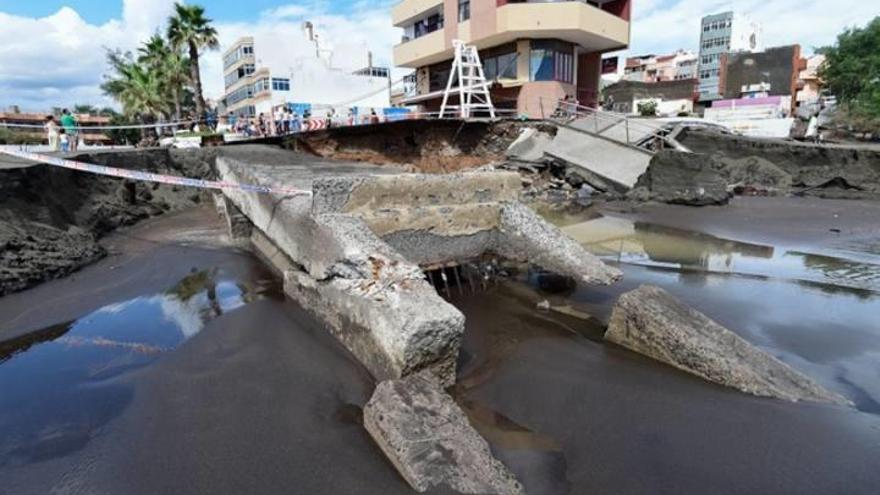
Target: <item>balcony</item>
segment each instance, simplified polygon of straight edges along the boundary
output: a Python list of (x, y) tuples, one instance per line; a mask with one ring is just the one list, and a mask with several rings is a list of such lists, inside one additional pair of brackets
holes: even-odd
[(404, 0), (392, 7), (392, 21), (394, 26), (399, 27), (403, 27), (417, 18), (421, 17), (426, 13), (432, 10), (438, 9), (442, 11), (443, 7), (443, 0)]
[[(623, 19), (599, 8), (582, 2), (570, 1), (549, 3), (513, 3), (497, 8), (497, 22), (496, 35), (511, 39), (524, 38), (553, 38), (568, 41), (579, 45), (590, 51), (600, 51), (627, 48), (630, 40), (630, 23)], [(482, 40), (472, 40), (480, 45)]]
[(393, 50), (395, 66), (415, 68), (442, 60), (447, 57), (445, 53), (446, 49), (445, 35), (443, 30), (437, 30), (421, 37), (396, 45)]

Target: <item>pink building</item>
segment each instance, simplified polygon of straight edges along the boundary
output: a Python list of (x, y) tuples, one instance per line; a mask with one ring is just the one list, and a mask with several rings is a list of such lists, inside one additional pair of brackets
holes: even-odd
[(403, 41), (393, 49), (395, 65), (415, 69), (415, 80), (402, 104), (420, 104), (430, 109), (438, 108), (451, 71), (453, 52), (452, 41), (457, 39), (478, 47), (487, 77), (493, 84), (493, 101), (497, 107), (513, 109), (534, 118), (554, 112), (550, 102), (565, 98), (573, 98), (584, 104), (594, 106), (598, 103), (602, 53), (627, 49), (630, 39), (631, 0), (567, 1), (461, 0), (403, 0), (392, 8), (393, 25), (404, 29)]

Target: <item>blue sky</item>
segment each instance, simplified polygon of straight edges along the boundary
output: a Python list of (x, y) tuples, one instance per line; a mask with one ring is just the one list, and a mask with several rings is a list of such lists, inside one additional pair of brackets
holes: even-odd
[[(41, 110), (53, 106), (70, 106), (75, 103), (112, 104), (99, 90), (106, 69), (105, 48), (131, 50), (157, 30), (163, 28), (175, 0), (0, 0), (0, 110), (11, 104), (32, 110)], [(732, 10), (747, 14), (763, 24), (765, 47), (799, 43), (808, 54), (813, 48), (833, 43), (838, 33), (847, 27), (863, 26), (880, 13), (876, 0), (836, 0), (832, 3), (798, 0), (634, 0), (631, 49), (619, 55), (646, 53), (668, 53), (680, 48), (696, 51), (698, 47), (701, 15)], [(271, 33), (275, 38), (290, 40), (273, 47), (276, 51), (288, 53), (300, 35), (302, 22), (307, 20), (316, 23), (324, 41), (365, 44), (372, 51), (378, 64), (391, 65), (392, 46), (400, 41), (401, 31), (391, 25), (390, 7), (396, 0), (185, 0), (203, 4), (218, 30), (222, 46), (228, 45), (240, 36)], [(207, 96), (216, 98), (223, 92), (222, 63), (218, 52), (205, 54), (202, 70)]]
[[(230, 21), (245, 22), (258, 20), (261, 12), (293, 3), (300, 4), (319, 4), (323, 10), (332, 13), (344, 13), (355, 9), (393, 3), (380, 1), (372, 2), (349, 0), (296, 2), (285, 0), (207, 0), (202, 2), (211, 18), (220, 21)], [(123, 7), (122, 2), (115, 0), (0, 0), (0, 12), (29, 17), (43, 17), (53, 14), (63, 7), (70, 7), (77, 11), (84, 20), (92, 24), (102, 24), (112, 19), (121, 18)]]

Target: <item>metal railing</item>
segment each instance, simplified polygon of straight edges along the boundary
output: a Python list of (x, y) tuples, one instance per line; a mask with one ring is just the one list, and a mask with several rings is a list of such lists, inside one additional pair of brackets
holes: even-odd
[[(637, 120), (623, 114), (598, 109), (582, 105), (576, 102), (553, 99), (549, 100), (552, 104), (553, 112), (544, 118), (565, 126), (596, 135), (629, 146), (637, 147), (644, 150), (655, 152), (667, 147), (678, 148), (675, 143), (669, 143), (667, 130)], [(608, 136), (608, 131), (615, 128), (622, 130), (623, 136)], [(584, 123), (592, 123), (592, 130), (588, 127), (576, 127), (572, 125), (575, 120)], [(541, 105), (542, 117), (547, 107), (544, 102), (548, 100), (542, 98)]]

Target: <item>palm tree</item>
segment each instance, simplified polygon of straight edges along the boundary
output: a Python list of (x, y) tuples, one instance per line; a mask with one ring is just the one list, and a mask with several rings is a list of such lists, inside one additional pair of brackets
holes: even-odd
[(205, 17), (203, 7), (196, 5), (189, 6), (179, 3), (175, 4), (175, 14), (169, 19), (168, 38), (172, 46), (177, 49), (188, 48), (191, 74), (190, 79), (195, 95), (196, 112), (199, 119), (203, 119), (205, 115), (205, 103), (200, 76), (199, 51), (205, 48), (215, 50), (219, 48), (219, 44), (217, 31), (211, 25), (212, 20)]
[(161, 78), (169, 99), (173, 102), (176, 122), (181, 120), (182, 96), (183, 88), (189, 79), (190, 64), (189, 59), (183, 55), (181, 51), (170, 46), (160, 34), (155, 34), (137, 50), (140, 54), (138, 61), (156, 71)]
[[(144, 64), (133, 61), (130, 55), (124, 55), (117, 51), (108, 53), (108, 61), (115, 74), (107, 79), (102, 86), (104, 92), (120, 102), (126, 115), (132, 117), (137, 117), (142, 123), (147, 124), (157, 116), (166, 112), (168, 108), (167, 101), (164, 97), (161, 78), (157, 72)], [(142, 133), (145, 138), (148, 132), (145, 128)]]

